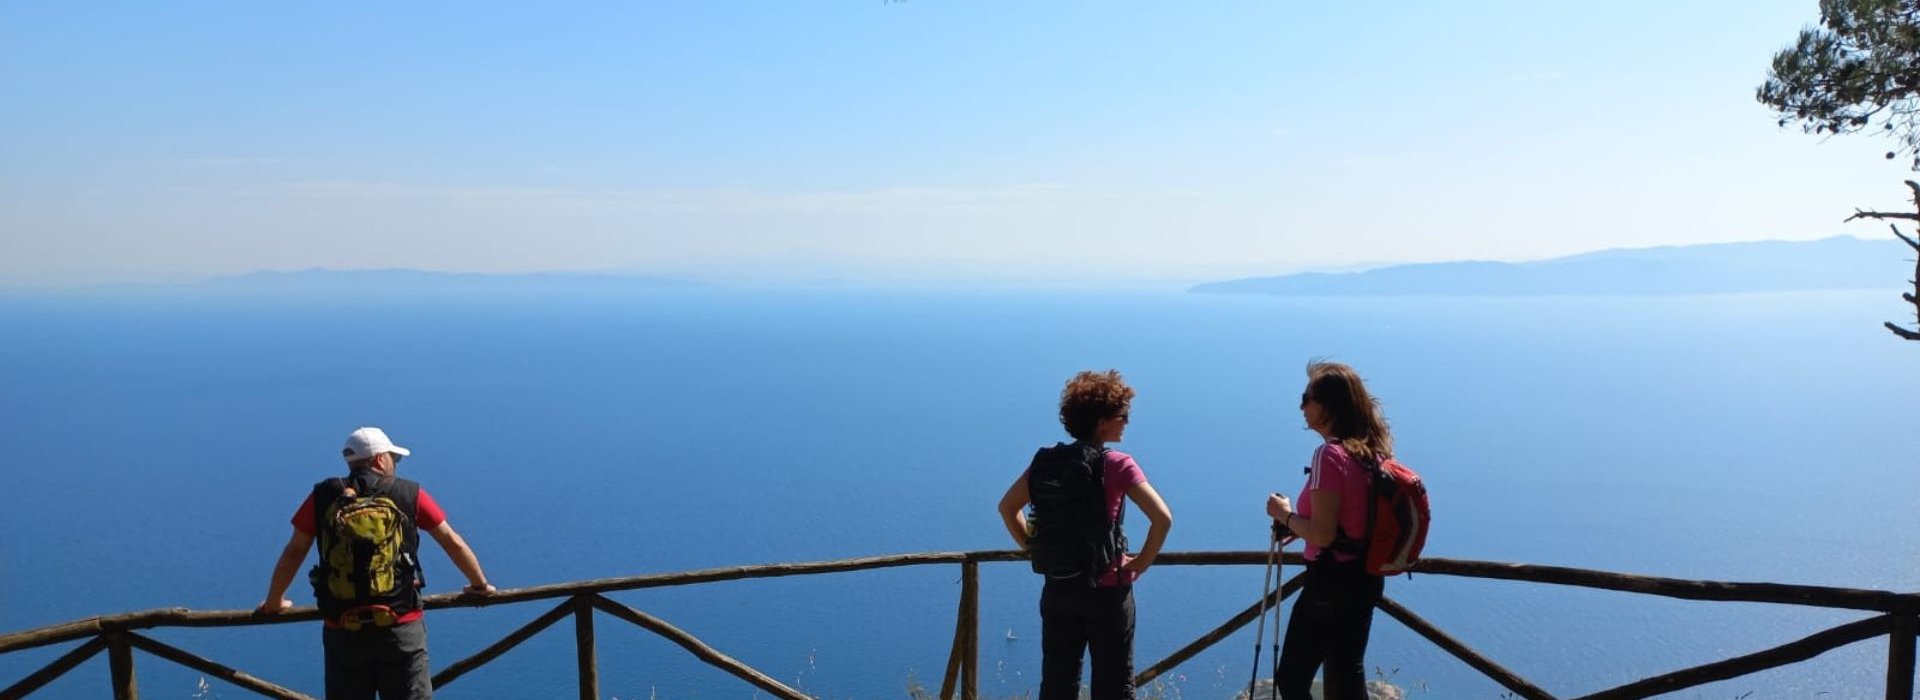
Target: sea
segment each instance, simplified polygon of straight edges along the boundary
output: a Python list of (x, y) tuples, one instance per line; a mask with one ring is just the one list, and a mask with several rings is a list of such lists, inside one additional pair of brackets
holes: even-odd
[[(261, 601), (293, 512), (314, 482), (343, 472), (337, 451), (349, 430), (373, 424), (413, 451), (399, 471), (425, 485), (501, 588), (736, 565), (1011, 547), (994, 507), (1037, 447), (1063, 438), (1055, 413), (1062, 383), (1078, 370), (1117, 368), (1138, 391), (1124, 442), (1176, 516), (1167, 551), (1266, 549), (1265, 493), (1297, 491), (1315, 441), (1296, 409), (1309, 360), (1351, 363), (1383, 401), (1402, 460), (1425, 476), (1434, 506), (1428, 556), (1568, 566), (1693, 579), (1776, 582), (1904, 591), (1919, 590), (1920, 347), (1880, 327), (1911, 314), (1893, 290), (1688, 296), (1283, 298), (1155, 291), (751, 289), (684, 288), (599, 293), (291, 294), (15, 293), (0, 297), (0, 633), (153, 607), (248, 610)], [(905, 698), (938, 690), (953, 636), (961, 567), (938, 565), (612, 593), (783, 682), (823, 699)], [(1868, 614), (1765, 604), (1700, 602), (1537, 584), (1417, 574), (1388, 581), (1387, 595), (1550, 692), (1568, 697), (1781, 644)], [(1142, 669), (1217, 626), (1260, 595), (1260, 566), (1154, 566), (1137, 585), (1136, 665)], [(647, 631), (603, 615), (596, 620), (602, 698), (757, 698), (764, 694)], [(1020, 562), (982, 564), (980, 674), (984, 698), (1033, 698), (1039, 670), (1038, 579)], [(218, 629), (153, 629), (153, 638), (317, 696), (322, 672), (317, 623)], [(1884, 637), (1844, 647), (1799, 664), (1680, 692), (1674, 698), (1879, 698), (1888, 655)], [(1422, 699), (1504, 698), (1506, 690), (1383, 614), (1375, 619), (1368, 673)], [(439, 692), (442, 698), (577, 698), (572, 624), (565, 621)], [(1246, 687), (1257, 650), (1251, 625), (1142, 690), (1143, 698), (1226, 700)], [(430, 612), (427, 626), (436, 669), (474, 653), (553, 606), (537, 602)], [(136, 651), (139, 690), (144, 698), (243, 698), (246, 691)], [(109, 698), (104, 655), (44, 688), (35, 698)], [(0, 654), (0, 686), (14, 683), (76, 644)], [(422, 544), (430, 592), (457, 590), (461, 575), (432, 543)], [(1139, 543), (1147, 521), (1135, 513), (1127, 525)], [(290, 597), (310, 603), (303, 575)]]

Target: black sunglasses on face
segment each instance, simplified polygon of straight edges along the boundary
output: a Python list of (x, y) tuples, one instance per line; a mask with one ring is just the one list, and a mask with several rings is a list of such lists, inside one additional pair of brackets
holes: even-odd
[(1300, 405), (1303, 407), (1313, 400), (1310, 394), (1311, 393), (1303, 392), (1300, 398)]

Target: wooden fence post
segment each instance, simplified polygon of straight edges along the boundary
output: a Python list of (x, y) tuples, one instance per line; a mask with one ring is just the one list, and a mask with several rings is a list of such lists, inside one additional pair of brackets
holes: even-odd
[(598, 700), (597, 654), (592, 616), (591, 594), (581, 594), (573, 597), (574, 614), (576, 626), (576, 633), (579, 687), (579, 697), (583, 700)]
[(1920, 627), (1920, 619), (1911, 614), (1897, 613), (1892, 616), (1892, 627), (1889, 638), (1889, 657), (1885, 697), (1891, 700), (1911, 700), (1914, 696), (1915, 657), (1915, 636)]
[(114, 697), (115, 700), (138, 700), (137, 680), (135, 676), (130, 644), (123, 632), (110, 632), (104, 635), (109, 656)]
[(977, 559), (970, 557), (962, 562), (963, 582), (962, 592), (963, 628), (965, 640), (963, 665), (961, 671), (961, 700), (978, 700), (979, 642), (979, 563)]
[(966, 700), (977, 700), (978, 642), (978, 559), (970, 554), (962, 560), (962, 589), (957, 611), (954, 638), (939, 695), (941, 700), (953, 700), (955, 685), (958, 680), (961, 696)]

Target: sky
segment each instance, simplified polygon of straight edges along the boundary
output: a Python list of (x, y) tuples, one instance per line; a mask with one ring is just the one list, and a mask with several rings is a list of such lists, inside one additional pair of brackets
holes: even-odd
[(0, 2), (0, 287), (179, 281), (262, 270), (410, 268), (460, 272), (608, 271), (714, 280), (891, 279), (1193, 281), (1395, 262), (1536, 259), (1605, 248), (1887, 233), (1884, 224), (1840, 223), (1855, 207), (1904, 209), (1908, 161), (1882, 158), (1892, 143), (1870, 134), (1825, 139), (1783, 127), (1752, 97), (1774, 54), (1819, 17), (1816, 0), (1380, 3), (932, 0), (496, 3)]

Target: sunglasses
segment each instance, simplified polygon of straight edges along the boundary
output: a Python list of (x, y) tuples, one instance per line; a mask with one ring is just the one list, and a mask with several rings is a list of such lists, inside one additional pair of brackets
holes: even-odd
[(1304, 407), (1313, 400), (1310, 394), (1311, 393), (1303, 392), (1300, 398), (1300, 406)]

